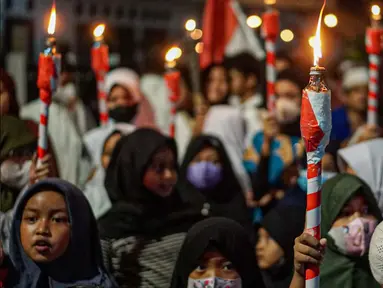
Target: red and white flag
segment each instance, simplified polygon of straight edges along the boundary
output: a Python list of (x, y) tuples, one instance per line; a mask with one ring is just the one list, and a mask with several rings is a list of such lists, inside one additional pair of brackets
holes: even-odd
[(239, 4), (236, 0), (207, 0), (205, 5), (203, 21), (203, 51), (200, 56), (200, 65), (202, 69), (206, 68), (213, 63), (221, 63), (225, 56), (233, 56), (240, 53), (245, 52), (249, 53), (259, 60), (265, 59), (265, 53), (258, 38), (252, 29), (246, 23), (246, 16), (243, 12)]

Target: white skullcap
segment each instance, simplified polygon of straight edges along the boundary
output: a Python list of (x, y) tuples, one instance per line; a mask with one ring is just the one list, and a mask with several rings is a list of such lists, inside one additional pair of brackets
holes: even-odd
[(343, 82), (342, 84), (343, 88), (347, 90), (350, 89), (361, 86), (365, 86), (368, 85), (369, 81), (369, 72), (367, 68), (365, 67), (353, 67), (355, 68), (350, 68), (345, 71), (343, 78)]
[(126, 68), (117, 68), (108, 73), (105, 78), (105, 90), (108, 95), (111, 90), (115, 85), (119, 85), (130, 91), (136, 102), (140, 102), (141, 98), (140, 87), (140, 80), (138, 75), (133, 70)]
[(377, 227), (375, 230), (371, 240), (369, 253), (369, 257), (370, 267), (373, 275), (375, 279), (379, 284), (383, 284), (383, 222), (381, 222)]

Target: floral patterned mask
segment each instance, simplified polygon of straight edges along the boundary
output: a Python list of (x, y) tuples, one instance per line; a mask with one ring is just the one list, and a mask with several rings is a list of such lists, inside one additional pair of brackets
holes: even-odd
[(199, 279), (195, 279), (189, 278), (188, 283), (188, 288), (242, 288), (242, 284), (240, 278), (230, 280), (217, 277), (210, 277), (212, 278)]

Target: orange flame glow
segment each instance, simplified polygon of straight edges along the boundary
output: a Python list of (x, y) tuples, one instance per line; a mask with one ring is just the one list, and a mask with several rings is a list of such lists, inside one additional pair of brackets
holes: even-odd
[(102, 36), (105, 30), (105, 24), (100, 24), (94, 29), (93, 33), (94, 37), (96, 37), (97, 38)]
[(314, 44), (314, 66), (318, 66), (319, 60), (321, 57), (322, 59), (322, 52), (321, 45), (322, 47), (321, 38), (321, 26), (322, 18), (325, 6), (326, 6), (326, 0), (324, 0), (324, 3), (320, 12), (319, 18), (317, 26), (316, 34)]
[(53, 35), (55, 33), (56, 21), (56, 8), (55, 1), (52, 6), (49, 22), (48, 29), (48, 33), (49, 35)]
[(174, 61), (178, 59), (182, 56), (182, 51), (179, 47), (175, 46), (171, 48), (167, 51), (165, 58), (166, 62), (170, 62)]

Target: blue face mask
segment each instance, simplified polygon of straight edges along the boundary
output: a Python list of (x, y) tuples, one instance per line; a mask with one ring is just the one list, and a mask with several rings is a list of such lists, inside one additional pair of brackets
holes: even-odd
[(222, 179), (222, 167), (218, 166), (211, 162), (202, 161), (202, 162), (195, 163), (190, 165), (187, 170), (187, 180), (197, 188), (203, 190), (210, 189), (215, 187), (219, 184)]

